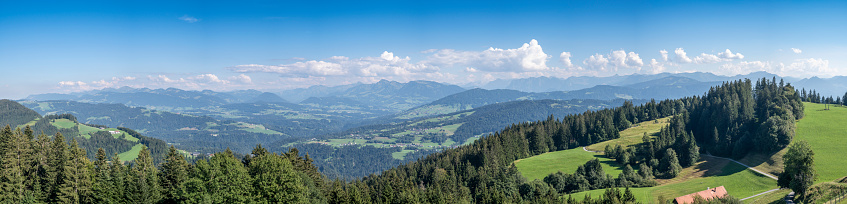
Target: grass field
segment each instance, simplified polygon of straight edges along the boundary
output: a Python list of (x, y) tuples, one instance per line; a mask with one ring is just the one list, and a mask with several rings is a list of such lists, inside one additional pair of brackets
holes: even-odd
[(847, 145), (847, 125), (844, 125), (847, 120), (847, 107), (841, 106), (830, 106), (830, 110), (824, 110), (824, 105), (820, 104), (804, 103), (805, 107), (805, 117), (797, 122), (796, 136), (793, 141), (804, 140), (809, 142), (815, 154), (815, 168), (819, 176), (816, 183), (828, 182), (842, 177), (847, 176), (847, 160), (845, 160), (843, 154)]
[[(714, 175), (705, 177), (693, 178), (682, 181), (664, 184), (659, 186), (644, 188), (632, 188), (631, 190), (639, 202), (646, 203), (657, 203), (659, 196), (663, 197), (667, 200), (680, 196), (704, 190), (708, 187), (724, 186), (730, 195), (740, 199), (773, 189), (777, 188), (775, 180), (766, 177), (735, 163), (729, 162), (724, 162), (725, 165), (712, 167), (708, 169), (709, 173)], [(569, 195), (578, 200), (582, 200), (587, 193), (593, 198), (596, 198), (603, 194), (604, 189), (595, 190), (576, 193)], [(695, 166), (686, 169), (696, 168), (696, 164)]]
[(66, 119), (57, 119), (53, 121), (52, 120), (52, 125), (60, 129), (62, 129), (73, 128), (76, 124), (76, 123), (70, 120)]
[(145, 146), (142, 144), (135, 144), (137, 145), (133, 146), (131, 150), (121, 153), (118, 155), (122, 162), (123, 160), (124, 162), (133, 160), (137, 158), (139, 153), (142, 149)]
[(606, 141), (587, 146), (586, 149), (594, 151), (603, 151), (606, 145), (610, 145), (614, 146), (619, 144), (624, 147), (641, 143), (644, 133), (651, 136), (654, 134), (659, 132), (661, 128), (667, 126), (670, 117), (666, 117), (655, 120), (638, 123), (638, 124), (632, 127), (627, 129), (620, 132), (620, 138), (613, 140)]
[(406, 155), (407, 154), (414, 151), (415, 150), (403, 150), (399, 152), (396, 152), (392, 153), (392, 157), (399, 160), (403, 160)]
[(584, 151), (582, 148), (576, 148), (574, 149), (552, 152), (534, 156), (529, 158), (518, 160), (514, 162), (520, 173), (529, 180), (542, 179), (548, 175), (560, 171), (571, 174), (575, 172), (579, 166), (583, 165), (587, 162), (596, 158), (601, 161), (601, 165), (606, 173), (615, 177), (622, 172), (623, 168), (617, 163), (599, 154)]

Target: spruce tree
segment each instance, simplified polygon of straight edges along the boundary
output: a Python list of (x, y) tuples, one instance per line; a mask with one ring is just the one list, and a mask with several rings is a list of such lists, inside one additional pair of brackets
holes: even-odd
[(56, 133), (50, 146), (47, 164), (47, 178), (49, 179), (45, 185), (49, 189), (47, 193), (47, 200), (50, 202), (60, 202), (59, 197), (59, 187), (65, 185), (66, 180), (65, 167), (68, 160), (68, 153), (67, 144), (62, 134), (60, 133)]
[(664, 178), (673, 178), (677, 176), (681, 170), (682, 168), (679, 163), (679, 161), (676, 153), (672, 148), (668, 148), (660, 164), (660, 169)]
[(159, 202), (162, 198), (161, 189), (158, 178), (158, 171), (153, 162), (153, 158), (145, 145), (139, 153), (138, 157), (134, 160), (134, 164), (130, 172), (127, 188), (127, 192), (129, 192), (128, 201), (136, 203), (154, 203)]
[(161, 168), (162, 169), (161, 176), (161, 185), (163, 189), (164, 201), (176, 203), (182, 202), (180, 196), (184, 190), (182, 187), (183, 182), (187, 181), (188, 175), (189, 165), (182, 154), (178, 152), (176, 148), (172, 145), (169, 150), (169, 151)]
[(128, 171), (126, 165), (125, 167), (119, 156), (116, 152), (112, 157), (111, 163), (109, 167), (109, 181), (107, 186), (112, 187), (111, 191), (108, 191), (109, 194), (104, 198), (109, 200), (105, 203), (128, 203), (127, 199), (129, 192), (126, 190), (128, 185), (135, 185), (127, 181), (128, 180), (127, 175)]
[(21, 202), (25, 194), (25, 184), (24, 186), (25, 177), (24, 172), (27, 167), (26, 162), (29, 153), (28, 148), (29, 144), (27, 144), (29, 140), (25, 140), (19, 128), (13, 133), (9, 125), (7, 125), (0, 134), (0, 170), (3, 170), (0, 173), (0, 202), (17, 203)]
[(31, 170), (28, 175), (29, 186), (32, 186), (34, 199), (46, 203), (51, 189), (49, 184), (51, 184), (54, 179), (49, 176), (49, 165), (48, 167), (51, 141), (50, 137), (42, 133), (41, 132), (31, 144), (32, 156), (31, 162), (29, 163)]
[(111, 197), (112, 192), (114, 188), (111, 184), (111, 180), (110, 167), (108, 163), (106, 154), (104, 148), (98, 148), (96, 156), (97, 161), (94, 161), (94, 174), (92, 189), (92, 201), (96, 203), (113, 203)]
[(59, 190), (58, 201), (61, 203), (91, 203), (94, 201), (90, 199), (92, 180), (91, 182), (90, 162), (87, 158), (85, 150), (79, 147), (75, 137), (71, 143), (68, 157), (68, 161), (64, 167), (63, 175), (64, 181)]

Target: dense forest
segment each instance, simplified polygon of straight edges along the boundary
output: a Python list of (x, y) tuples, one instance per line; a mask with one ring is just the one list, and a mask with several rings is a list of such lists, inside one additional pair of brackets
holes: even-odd
[[(763, 79), (754, 86), (749, 80), (729, 82), (714, 88), (704, 95), (673, 100), (653, 101), (636, 106), (629, 102), (620, 107), (569, 115), (560, 119), (551, 116), (542, 121), (517, 123), (468, 145), (429, 155), (417, 161), (404, 164), (383, 172), (352, 181), (328, 180), (318, 172), (309, 156), (300, 157), (296, 147), (278, 155), (258, 146), (250, 154), (238, 159), (228, 150), (190, 164), (172, 147), (159, 167), (147, 148), (141, 151), (138, 158), (129, 165), (119, 161), (108, 161), (104, 150), (98, 150), (96, 160), (90, 161), (74, 139), (68, 146), (60, 132), (52, 138), (41, 135), (35, 137), (29, 128), (14, 130), (8, 127), (3, 130), (0, 141), (2, 168), (3, 200), (7, 202), (140, 203), (168, 202), (207, 203), (283, 202), (288, 203), (562, 203), (580, 203), (561, 194), (593, 189), (608, 189), (600, 199), (584, 199), (581, 203), (620, 203), (635, 202), (629, 187), (650, 186), (653, 177), (674, 178), (680, 169), (697, 161), (701, 152), (727, 155), (736, 157), (746, 154), (747, 150), (767, 152), (783, 147), (793, 139), (794, 119), (802, 117), (802, 105), (798, 92), (789, 84)], [(623, 164), (640, 166), (637, 173), (628, 165), (617, 179), (605, 174), (597, 159), (589, 161), (573, 173), (554, 173), (541, 180), (527, 181), (511, 163), (516, 160), (552, 151), (564, 150), (617, 138), (620, 131), (639, 121), (649, 121), (671, 116), (671, 124), (654, 137), (644, 136), (644, 143), (628, 149), (616, 148), (607, 152)], [(734, 197), (716, 202), (739, 202)], [(43, 148), (36, 148), (36, 144), (50, 144)]]

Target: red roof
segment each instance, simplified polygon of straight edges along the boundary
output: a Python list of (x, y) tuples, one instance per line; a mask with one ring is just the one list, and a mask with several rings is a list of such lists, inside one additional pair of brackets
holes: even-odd
[(713, 188), (679, 197), (675, 198), (674, 202), (678, 204), (693, 203), (694, 203), (694, 198), (699, 195), (699, 196), (705, 200), (707, 200), (715, 198), (721, 198), (727, 195), (727, 192), (723, 185), (715, 188)]

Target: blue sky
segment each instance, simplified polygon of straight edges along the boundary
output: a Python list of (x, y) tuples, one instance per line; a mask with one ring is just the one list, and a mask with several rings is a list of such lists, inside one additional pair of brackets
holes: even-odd
[(800, 77), (846, 75), (847, 31), (847, 1), (714, 1), (704, 2), (670, 1), (495, 1), (469, 2), (439, 1), (410, 2), (398, 1), (361, 2), (261, 1), (218, 2), (214, 1), (82, 1), (78, 2), (26, 1), (0, 1), (0, 67), (5, 75), (0, 82), (0, 98), (21, 98), (34, 93), (67, 92), (125, 86), (137, 87), (227, 90), (250, 89), (278, 90), (319, 85), (336, 85), (359, 82), (369, 83), (384, 79), (400, 81), (428, 80), (457, 84), (482, 84), (498, 78), (597, 76), (703, 71), (724, 75), (744, 74), (755, 71), (766, 71), (786, 76)]

